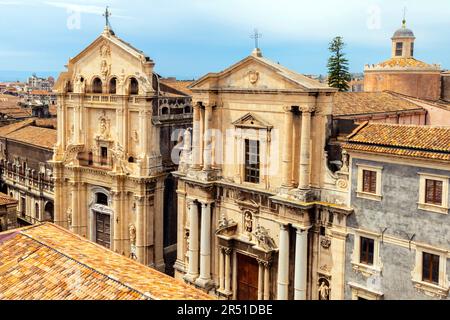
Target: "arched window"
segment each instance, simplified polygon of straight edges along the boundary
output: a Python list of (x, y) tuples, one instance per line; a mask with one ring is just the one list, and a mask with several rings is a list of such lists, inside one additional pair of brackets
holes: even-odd
[(139, 85), (138, 81), (134, 78), (131, 78), (130, 81), (130, 95), (138, 95), (139, 93)]
[(92, 89), (93, 93), (101, 94), (102, 92), (102, 83), (101, 79), (97, 78), (96, 77), (93, 81), (92, 85)]
[(134, 163), (135, 162), (134, 157), (129, 157), (128, 162), (130, 163)]
[(108, 196), (106, 194), (102, 193), (97, 193), (96, 196), (96, 203), (102, 205), (108, 206)]
[(39, 204), (37, 203), (35, 203), (35, 218), (38, 219), (39, 219)]
[(117, 80), (116, 78), (112, 78), (110, 81), (109, 86), (109, 94), (116, 94), (117, 88)]
[(49, 222), (53, 222), (54, 220), (54, 207), (53, 203), (49, 202), (47, 202), (44, 208), (44, 220)]
[(169, 113), (169, 108), (165, 107), (163, 107), (162, 110), (162, 114), (164, 115), (168, 115)]
[(184, 113), (188, 114), (191, 113), (191, 107), (190, 106), (186, 106), (184, 109)]

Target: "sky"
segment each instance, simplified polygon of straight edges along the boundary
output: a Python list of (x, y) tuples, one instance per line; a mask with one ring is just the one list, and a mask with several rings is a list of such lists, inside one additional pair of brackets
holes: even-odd
[(416, 35), (416, 58), (427, 62), (441, 64), (444, 69), (450, 68), (450, 0), (444, 0), (313, 0), (88, 0), (0, 0), (0, 80), (10, 75), (31, 72), (47, 75), (61, 72), (70, 57), (74, 57), (99, 36), (106, 22), (102, 15), (106, 6), (110, 6), (112, 28), (118, 36), (143, 51), (156, 62), (155, 71), (164, 76), (185, 79), (197, 78), (207, 73), (220, 71), (250, 54), (255, 45), (250, 37), (256, 27), (261, 34), (260, 45), (264, 56), (302, 74), (325, 74), (327, 60), (329, 56), (328, 45), (333, 36), (342, 36), (346, 44), (345, 50), (352, 72), (362, 72), (365, 64), (380, 62), (390, 57), (391, 35), (400, 27), (405, 6), (407, 23)]

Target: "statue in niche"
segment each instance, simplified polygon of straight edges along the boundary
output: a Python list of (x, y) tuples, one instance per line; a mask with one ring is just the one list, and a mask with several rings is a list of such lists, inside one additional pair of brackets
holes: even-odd
[(98, 139), (102, 139), (107, 140), (110, 138), (110, 122), (104, 115), (100, 117), (99, 122), (99, 131), (97, 137)]
[(69, 208), (67, 210), (67, 216), (68, 226), (71, 227), (72, 225), (72, 210), (73, 209)]
[(80, 75), (79, 74), (76, 78), (75, 82), (74, 91), (77, 93), (84, 93), (85, 91), (85, 82), (84, 78)]
[(319, 280), (320, 284), (319, 288), (318, 289), (319, 296), (319, 300), (330, 300), (330, 286), (328, 282), (328, 280), (322, 278), (322, 279)]
[(135, 228), (134, 224), (130, 224), (129, 226), (129, 230), (130, 242), (132, 246), (135, 246), (136, 244), (136, 226)]
[(343, 163), (340, 171), (344, 172), (348, 172), (349, 170), (349, 156), (347, 151), (345, 150), (343, 150), (342, 153), (342, 163)]
[(112, 150), (112, 154), (114, 161), (114, 170), (119, 173), (121, 173), (130, 174), (131, 172), (127, 165), (128, 165), (128, 161), (126, 161), (126, 159), (124, 149), (120, 143), (117, 143), (115, 149)]
[(103, 77), (103, 79), (105, 79), (109, 76), (111, 68), (111, 65), (107, 63), (107, 61), (106, 60), (102, 60), (101, 65), (101, 73)]
[(253, 230), (253, 218), (251, 213), (247, 211), (244, 216), (244, 228), (246, 233), (251, 234)]

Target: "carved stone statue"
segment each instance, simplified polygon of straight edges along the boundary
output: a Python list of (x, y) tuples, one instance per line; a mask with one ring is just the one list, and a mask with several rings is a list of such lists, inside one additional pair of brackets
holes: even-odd
[(129, 226), (129, 230), (130, 242), (132, 246), (135, 246), (136, 244), (136, 226), (135, 228), (134, 224), (130, 224)]
[(107, 117), (102, 116), (99, 120), (99, 126), (97, 138), (106, 140), (110, 138), (110, 129), (109, 120), (105, 118)]
[(111, 66), (106, 60), (102, 60), (101, 65), (101, 73), (104, 79), (105, 79), (109, 76), (111, 68)]
[(255, 231), (254, 234), (257, 240), (258, 244), (258, 246), (262, 248), (267, 251), (270, 251), (276, 248), (274, 240), (270, 237), (268, 230), (261, 226), (258, 226)]
[(128, 167), (128, 162), (126, 159), (124, 150), (120, 143), (116, 143), (116, 147), (112, 150), (112, 154), (114, 161), (114, 170), (119, 173), (124, 173), (129, 174), (132, 172), (131, 171)]
[(325, 279), (321, 279), (321, 283), (318, 289), (319, 296), (319, 300), (329, 300), (330, 298), (330, 287), (328, 281)]
[(76, 78), (74, 87), (74, 91), (77, 93), (84, 93), (85, 91), (85, 83), (84, 78), (80, 75), (79, 74)]
[(342, 167), (340, 171), (344, 172), (348, 172), (349, 170), (349, 156), (347, 151), (345, 150), (343, 150), (342, 153)]
[(244, 219), (244, 226), (245, 232), (251, 234), (253, 230), (253, 218), (251, 213), (247, 211), (245, 214)]
[(72, 225), (72, 210), (73, 209), (69, 208), (67, 210), (67, 216), (68, 226), (71, 227)]

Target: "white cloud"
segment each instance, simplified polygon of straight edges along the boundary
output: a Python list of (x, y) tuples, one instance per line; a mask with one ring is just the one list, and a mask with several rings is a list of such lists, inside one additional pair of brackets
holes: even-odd
[[(106, 6), (93, 5), (89, 5), (76, 3), (70, 2), (72, 3), (66, 2), (48, 1), (44, 1), (44, 4), (48, 5), (53, 7), (66, 9), (67, 11), (83, 13), (87, 14), (102, 15), (104, 14)], [(114, 14), (114, 17), (124, 19), (128, 19), (132, 17), (122, 15), (118, 15)], [(81, 3), (83, 3), (86, 1), (81, 1)], [(92, 1), (89, 2), (92, 3)]]

